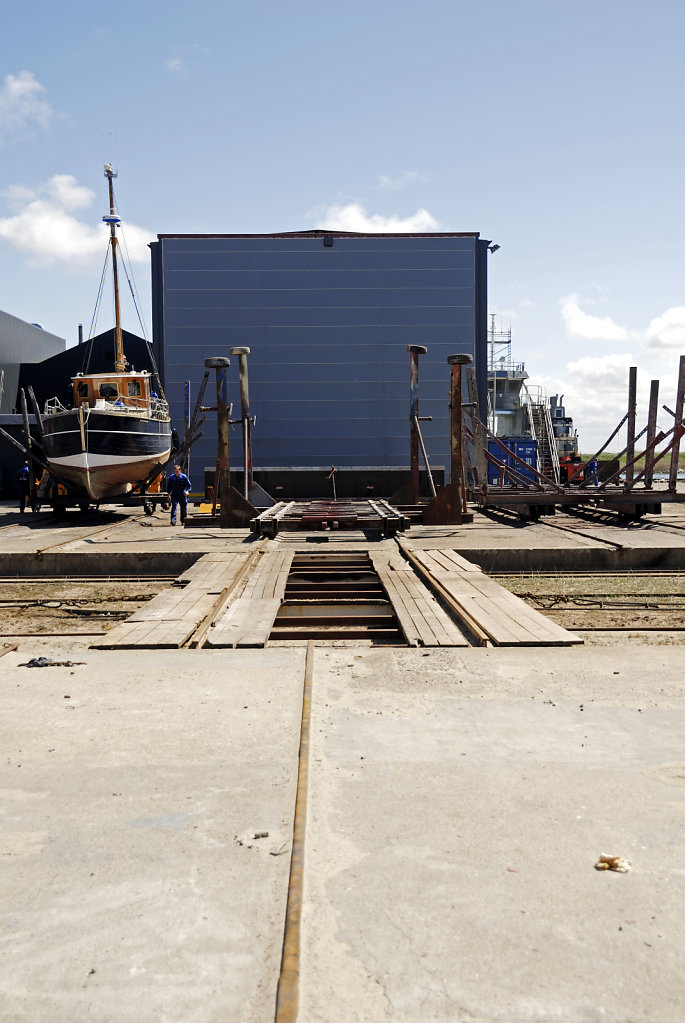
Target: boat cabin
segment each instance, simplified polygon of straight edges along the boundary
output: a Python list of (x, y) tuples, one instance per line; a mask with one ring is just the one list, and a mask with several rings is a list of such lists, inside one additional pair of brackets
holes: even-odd
[(104, 404), (140, 409), (148, 405), (151, 397), (157, 397), (151, 392), (150, 375), (147, 371), (137, 372), (132, 371), (121, 374), (116, 373), (87, 375), (81, 373), (72, 379), (73, 395), (73, 407), (83, 406), (100, 407)]

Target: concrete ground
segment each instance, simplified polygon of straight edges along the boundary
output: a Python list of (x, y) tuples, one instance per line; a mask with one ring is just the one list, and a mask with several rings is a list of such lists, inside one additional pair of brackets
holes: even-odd
[[(464, 1021), (471, 1023), (575, 1023), (594, 1021), (680, 1023), (685, 1016), (681, 951), (685, 941), (685, 659), (682, 644), (662, 642), (563, 649), (490, 649), (428, 650), (321, 647), (314, 654), (311, 761), (306, 845), (299, 1019), (308, 1023)], [(302, 647), (245, 651), (96, 651), (66, 636), (62, 640), (26, 638), (0, 659), (1, 740), (0, 1021), (20, 1023), (207, 1023), (273, 1020), (288, 882), (304, 668)], [(250, 542), (244, 532), (173, 531), (158, 515), (95, 534), (99, 521), (15, 525), (7, 509), (0, 532), (0, 570), (65, 571), (75, 555), (146, 563), (149, 551), (158, 566)], [(523, 529), (483, 520), (475, 529), (410, 530), (411, 541), (479, 551), (500, 543), (513, 549), (574, 550), (572, 534), (540, 523)], [(649, 529), (661, 551), (681, 550), (683, 517), (669, 516), (668, 529), (645, 524), (611, 534), (613, 546)], [(573, 521), (580, 549), (607, 549), (605, 534)], [(628, 874), (594, 870), (600, 854), (623, 855), (633, 862)], [(20, 666), (39, 654), (76, 664), (43, 668)], [(328, 539), (331, 550), (351, 538)]]

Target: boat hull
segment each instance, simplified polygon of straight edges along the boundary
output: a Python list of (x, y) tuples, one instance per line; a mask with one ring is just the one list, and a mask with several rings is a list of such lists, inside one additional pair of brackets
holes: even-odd
[(97, 409), (71, 409), (46, 416), (43, 422), (45, 452), (48, 463), (57, 478), (86, 493), (91, 500), (99, 501), (126, 493), (137, 483), (141, 482), (156, 465), (167, 460), (171, 451), (171, 425), (168, 417), (159, 418), (122, 411), (101, 411)]

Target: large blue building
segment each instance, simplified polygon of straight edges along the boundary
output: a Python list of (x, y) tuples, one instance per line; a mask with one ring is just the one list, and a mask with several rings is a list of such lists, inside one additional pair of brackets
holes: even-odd
[[(434, 417), (422, 427), (431, 464), (449, 467), (448, 354), (466, 351), (474, 357), (482, 411), (486, 401), (487, 297), (487, 242), (476, 233), (369, 234), (316, 230), (270, 235), (160, 235), (152, 247), (154, 341), (175, 425), (183, 425), (184, 382), (189, 379), (194, 397), (208, 356), (229, 356), (232, 346), (249, 346), (250, 403), (257, 420), (253, 433), (254, 467), (404, 467), (409, 462), (409, 344), (425, 345), (429, 351), (420, 361), (420, 414)], [(193, 464), (213, 465), (216, 452), (216, 428), (210, 415), (203, 437), (193, 450)], [(234, 418), (240, 417), (236, 359), (229, 369), (229, 399), (234, 401)], [(232, 435), (232, 463), (237, 467), (243, 465), (236, 431)]]

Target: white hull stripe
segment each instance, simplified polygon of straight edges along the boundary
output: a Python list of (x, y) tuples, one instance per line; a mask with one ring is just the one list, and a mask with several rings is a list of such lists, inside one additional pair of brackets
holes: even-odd
[(49, 460), (51, 465), (68, 467), (95, 472), (105, 468), (145, 462), (165, 461), (171, 451), (162, 452), (135, 456), (124, 456), (108, 455), (96, 456), (91, 453), (80, 453), (75, 455), (59, 457), (53, 457)]

